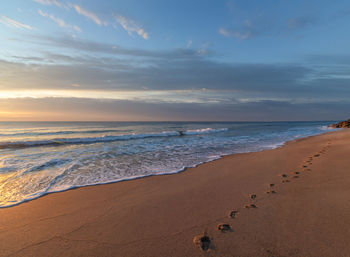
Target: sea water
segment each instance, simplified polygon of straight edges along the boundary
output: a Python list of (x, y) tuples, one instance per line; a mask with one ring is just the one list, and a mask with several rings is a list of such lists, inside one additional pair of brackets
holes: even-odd
[(279, 147), (287, 141), (323, 133), (333, 130), (327, 126), (333, 122), (0, 122), (0, 207), (9, 207), (39, 197), (48, 193), (61, 191), (77, 187), (115, 182), (148, 176), (175, 173), (202, 163), (214, 160), (226, 155), (238, 153), (259, 151)]

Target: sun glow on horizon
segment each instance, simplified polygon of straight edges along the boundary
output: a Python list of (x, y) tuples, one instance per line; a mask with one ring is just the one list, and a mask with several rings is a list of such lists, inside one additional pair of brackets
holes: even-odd
[(220, 91), (203, 89), (195, 90), (190, 89), (188, 90), (127, 90), (91, 90), (87, 89), (79, 90), (81, 89), (65, 90), (44, 90), (39, 89), (35, 90), (0, 90), (0, 99), (41, 98), (73, 98), (96, 99), (126, 100), (135, 101), (133, 100), (152, 101), (160, 101), (184, 103), (206, 103), (213, 102), (214, 97), (212, 100), (208, 96), (214, 95), (216, 99), (227, 97), (227, 92), (231, 93), (234, 91), (221, 90)]
[(43, 90), (37, 89), (39, 90), (0, 90), (0, 99), (27, 98), (46, 98), (50, 97), (81, 98), (87, 98), (110, 99), (128, 99), (134, 96), (136, 94), (132, 91), (110, 91), (88, 90)]
[(0, 111), (0, 121), (16, 120), (23, 119), (29, 119), (34, 117), (32, 112), (27, 112), (9, 111)]

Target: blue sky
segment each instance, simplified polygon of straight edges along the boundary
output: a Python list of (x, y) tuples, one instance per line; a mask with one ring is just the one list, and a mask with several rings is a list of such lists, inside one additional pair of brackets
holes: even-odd
[(347, 30), (350, 19), (350, 3), (346, 1), (265, 1), (261, 0), (237, 1), (162, 1), (158, 0), (138, 1), (111, 1), (13, 0), (2, 4), (0, 12), (0, 120), (323, 120), (342, 119), (349, 116), (350, 75), (350, 35)]

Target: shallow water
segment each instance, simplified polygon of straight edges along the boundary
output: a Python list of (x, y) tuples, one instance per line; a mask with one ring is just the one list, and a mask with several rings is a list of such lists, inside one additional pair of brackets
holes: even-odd
[(153, 175), (179, 172), (188, 167), (192, 167), (204, 162), (208, 162), (229, 154), (257, 151), (275, 148), (282, 145), (287, 141), (299, 138), (323, 133), (333, 130), (327, 127), (331, 122), (196, 122), (89, 122), (0, 122), (0, 207), (5, 207), (17, 204), (49, 193), (87, 185), (100, 184)]

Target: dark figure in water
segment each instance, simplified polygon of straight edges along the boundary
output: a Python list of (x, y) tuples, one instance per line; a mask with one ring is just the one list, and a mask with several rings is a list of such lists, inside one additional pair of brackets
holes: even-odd
[(178, 131), (180, 136), (184, 136), (185, 135), (183, 131)]

